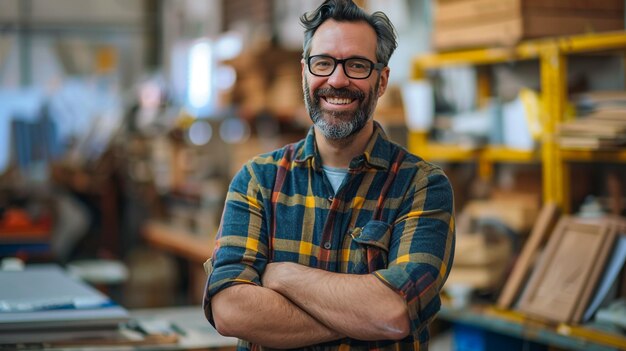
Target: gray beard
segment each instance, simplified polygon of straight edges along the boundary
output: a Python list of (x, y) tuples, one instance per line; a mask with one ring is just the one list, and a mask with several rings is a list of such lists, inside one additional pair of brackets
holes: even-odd
[[(377, 96), (378, 90), (370, 89), (368, 97), (360, 97), (360, 103), (355, 112), (345, 111), (340, 112), (334, 111), (323, 111), (320, 105), (320, 98), (317, 90), (312, 99), (306, 76), (303, 81), (304, 101), (310, 117), (316, 127), (327, 139), (337, 141), (347, 139), (361, 131), (372, 117), (376, 105), (376, 101), (373, 97)], [(379, 82), (377, 80), (376, 88)]]

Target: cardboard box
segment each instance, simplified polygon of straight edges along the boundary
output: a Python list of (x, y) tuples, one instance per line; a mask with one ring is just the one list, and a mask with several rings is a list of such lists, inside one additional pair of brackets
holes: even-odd
[(456, 237), (456, 251), (454, 261), (454, 267), (483, 267), (506, 266), (512, 255), (512, 246), (510, 240), (505, 237), (489, 237), (481, 233), (458, 233)]
[(509, 228), (520, 234), (525, 234), (529, 232), (536, 220), (539, 210), (538, 206), (529, 200), (523, 199), (522, 197), (511, 194), (511, 198), (502, 198), (486, 200), (474, 200), (468, 203), (463, 210), (463, 214), (475, 221), (486, 220), (495, 220), (501, 222)]
[(445, 50), (475, 47), (500, 45), (507, 46), (514, 45), (522, 40), (535, 38), (620, 30), (624, 30), (624, 0), (454, 0), (438, 0), (436, 4), (433, 45), (438, 50)]

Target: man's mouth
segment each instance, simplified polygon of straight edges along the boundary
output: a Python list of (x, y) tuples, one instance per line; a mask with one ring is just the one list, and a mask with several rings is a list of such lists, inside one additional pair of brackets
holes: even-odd
[(327, 97), (323, 97), (325, 101), (326, 101), (331, 104), (336, 105), (346, 105), (351, 103), (355, 100), (353, 99), (347, 98)]
[(363, 98), (363, 94), (358, 91), (351, 91), (347, 89), (338, 89), (327, 88), (323, 89), (319, 89), (316, 93), (316, 97), (321, 100), (325, 102), (326, 104), (338, 107), (347, 107), (356, 103)]

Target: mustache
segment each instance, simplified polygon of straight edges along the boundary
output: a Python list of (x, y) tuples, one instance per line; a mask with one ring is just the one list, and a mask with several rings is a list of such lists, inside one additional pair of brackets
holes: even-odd
[(339, 98), (345, 98), (361, 100), (365, 99), (365, 95), (363, 92), (350, 90), (346, 88), (337, 89), (333, 88), (320, 88), (314, 91), (314, 97), (318, 102), (321, 96), (331, 96)]

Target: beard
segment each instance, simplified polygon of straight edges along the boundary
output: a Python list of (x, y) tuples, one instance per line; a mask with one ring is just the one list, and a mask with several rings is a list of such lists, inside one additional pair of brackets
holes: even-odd
[[(322, 88), (315, 90), (312, 97), (307, 79), (305, 75), (303, 82), (304, 101), (310, 117), (314, 124), (325, 137), (330, 140), (341, 140), (346, 139), (356, 134), (364, 128), (368, 121), (372, 118), (376, 103), (375, 97), (378, 93), (378, 86), (379, 81), (376, 82), (376, 89), (371, 88), (366, 97), (362, 91), (354, 91), (344, 88), (340, 89), (328, 88)], [(321, 96), (331, 96), (345, 98), (356, 99), (359, 103), (355, 111), (331, 111), (322, 109), (320, 102)]]

